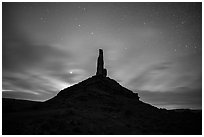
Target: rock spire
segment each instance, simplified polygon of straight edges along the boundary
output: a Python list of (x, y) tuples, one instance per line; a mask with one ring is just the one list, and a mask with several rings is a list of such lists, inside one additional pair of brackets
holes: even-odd
[(107, 71), (104, 67), (103, 54), (103, 50), (101, 49), (99, 49), (99, 54), (97, 62), (97, 70), (96, 75), (99, 76), (106, 77), (107, 75)]

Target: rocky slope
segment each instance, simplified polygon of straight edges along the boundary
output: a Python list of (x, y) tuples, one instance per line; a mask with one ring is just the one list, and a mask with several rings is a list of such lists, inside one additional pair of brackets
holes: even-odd
[[(131, 91), (123, 87), (114, 80), (107, 77), (94, 76), (73, 86), (60, 91), (55, 97), (45, 102), (38, 102), (27, 103), (30, 101), (24, 101), (23, 103), (19, 100), (3, 100), (3, 111), (2, 124), (3, 134), (93, 134), (97, 135), (108, 134), (202, 134), (202, 118), (201, 111), (178, 111), (159, 109), (143, 102), (139, 100), (138, 94)], [(7, 108), (11, 108), (15, 103), (15, 109), (5, 109)]]

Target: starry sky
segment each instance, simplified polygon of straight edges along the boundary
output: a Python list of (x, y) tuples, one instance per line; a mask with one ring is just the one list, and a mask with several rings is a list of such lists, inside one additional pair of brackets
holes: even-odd
[(132, 2), (133, 3), (120, 2), (108, 3), (92, 2), (80, 3), (82, 2), (64, 3), (3, 3), (2, 4), (2, 97), (44, 101), (54, 96), (61, 90), (96, 74), (96, 62), (99, 48), (104, 49), (104, 56), (105, 66), (108, 71), (108, 76), (116, 80), (122, 85), (135, 92), (139, 93), (140, 100), (161, 108), (173, 109), (174, 108), (185, 108), (202, 109), (202, 7), (201, 3), (152, 3), (148, 2), (144, 3)]

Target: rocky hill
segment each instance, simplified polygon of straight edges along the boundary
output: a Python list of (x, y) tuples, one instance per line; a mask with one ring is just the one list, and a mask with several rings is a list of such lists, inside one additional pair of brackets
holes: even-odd
[(103, 66), (103, 62), (100, 53), (98, 60), (99, 64), (96, 75), (85, 80), (77, 84), (62, 90), (53, 98), (44, 102), (37, 102), (8, 99), (3, 99), (2, 102), (3, 109), (2, 122), (2, 134), (39, 134), (61, 134), (68, 135), (72, 134), (77, 135), (122, 135), (141, 134), (145, 135), (149, 134), (153, 135), (158, 134), (168, 135), (177, 134), (202, 134), (202, 111), (192, 111), (190, 110), (186, 111), (159, 109), (149, 104), (140, 101), (138, 94), (133, 92), (122, 86), (114, 80), (106, 76), (108, 71)]

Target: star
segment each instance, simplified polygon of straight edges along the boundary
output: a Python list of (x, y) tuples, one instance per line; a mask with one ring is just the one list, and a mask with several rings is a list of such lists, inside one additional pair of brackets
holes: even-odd
[(94, 32), (89, 33), (92, 35), (94, 35)]
[(43, 20), (45, 18), (41, 17), (40, 20)]
[(181, 21), (181, 24), (185, 24), (185, 21)]
[(72, 25), (78, 30), (76, 31), (80, 31), (81, 27), (81, 24), (76, 24)]
[(46, 23), (47, 18), (43, 17), (40, 17), (40, 20), (44, 23)]

